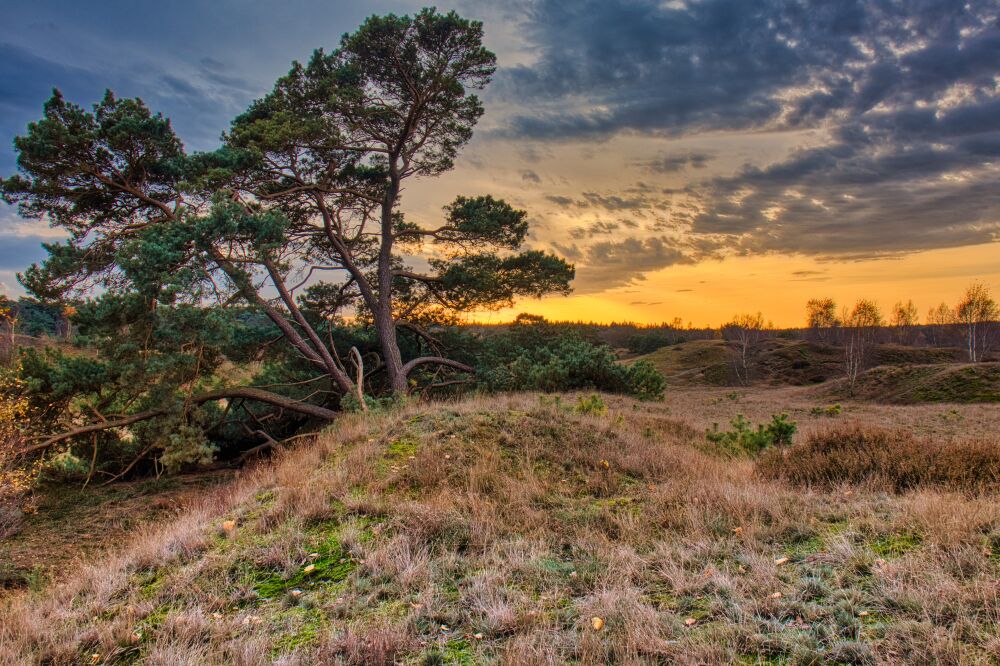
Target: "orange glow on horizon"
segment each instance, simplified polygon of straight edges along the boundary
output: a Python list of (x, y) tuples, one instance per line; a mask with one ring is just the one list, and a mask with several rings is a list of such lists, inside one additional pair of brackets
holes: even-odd
[(852, 304), (858, 297), (875, 298), (887, 318), (895, 302), (913, 299), (923, 320), (928, 310), (942, 302), (954, 306), (970, 283), (978, 281), (990, 287), (996, 299), (1000, 300), (1000, 242), (915, 253), (895, 258), (854, 261), (822, 261), (799, 255), (776, 255), (730, 258), (720, 261), (707, 261), (691, 266), (676, 266), (647, 274), (646, 279), (605, 292), (525, 300), (499, 312), (479, 313), (471, 319), (481, 323), (510, 322), (520, 312), (531, 312), (555, 321), (632, 322), (643, 324), (659, 324), (680, 317), (687, 325), (717, 327), (737, 313), (761, 312), (773, 325), (783, 328), (803, 326), (806, 300), (816, 297), (833, 297), (840, 306)]

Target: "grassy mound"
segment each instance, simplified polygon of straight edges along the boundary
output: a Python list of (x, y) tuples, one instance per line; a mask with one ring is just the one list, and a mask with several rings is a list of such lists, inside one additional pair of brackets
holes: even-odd
[(978, 498), (927, 492), (905, 495), (810, 490), (754, 477), (752, 460), (728, 460), (701, 452), (705, 436), (631, 401), (617, 399), (608, 411), (594, 408), (598, 401), (553, 400), (528, 395), (413, 406), (387, 415), (345, 418), (315, 444), (301, 447), (223, 487), (168, 525), (137, 532), (127, 550), (96, 563), (62, 585), (7, 601), (0, 611), (0, 660), (4, 663), (468, 664), (619, 663), (985, 663), (1000, 656), (996, 628), (1000, 551), (1000, 506), (994, 495)]
[[(855, 399), (901, 404), (934, 403), (979, 403), (1000, 402), (1000, 363), (991, 363), (973, 364), (947, 364), (884, 366), (876, 367), (862, 373), (856, 381), (853, 393)], [(838, 397), (848, 397), (850, 392), (847, 383), (841, 379), (830, 387), (830, 393)]]
[(648, 360), (672, 385), (699, 384), (721, 386), (728, 385), (730, 375), (728, 350), (723, 340), (697, 340), (668, 346), (632, 360)]

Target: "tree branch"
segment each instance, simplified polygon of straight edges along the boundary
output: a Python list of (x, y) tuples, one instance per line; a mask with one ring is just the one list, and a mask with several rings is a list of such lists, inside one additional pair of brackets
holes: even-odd
[[(337, 417), (338, 413), (323, 407), (299, 401), (266, 391), (250, 387), (234, 387), (201, 394), (190, 398), (190, 404), (200, 404), (221, 399), (242, 398), (262, 402), (285, 409), (331, 422)], [(38, 444), (30, 446), (18, 452), (18, 458), (49, 448), (58, 443), (81, 435), (129, 425), (168, 414), (170, 410), (163, 407), (140, 412), (114, 420), (85, 425), (53, 436)]]
[(403, 366), (402, 371), (403, 376), (406, 377), (417, 367), (421, 365), (430, 364), (440, 365), (450, 367), (464, 372), (475, 373), (475, 369), (470, 366), (454, 360), (441, 357), (429, 356), (415, 359), (408, 362)]

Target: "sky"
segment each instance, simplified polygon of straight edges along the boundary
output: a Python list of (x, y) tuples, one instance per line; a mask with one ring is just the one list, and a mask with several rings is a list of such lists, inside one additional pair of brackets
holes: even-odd
[[(1000, 297), (1000, 0), (457, 0), (436, 5), (484, 22), (487, 46), (498, 55), (498, 71), (483, 97), (487, 111), (452, 173), (407, 183), (402, 209), (413, 220), (430, 226), (441, 219), (441, 208), (459, 194), (500, 196), (530, 212), (530, 246), (558, 253), (578, 269), (572, 296), (520, 302), (512, 309), (477, 315), (483, 321), (504, 321), (523, 310), (558, 319), (655, 323), (679, 318), (697, 325), (717, 325), (738, 313), (759, 311), (778, 326), (801, 326), (806, 299), (828, 295), (844, 305), (860, 297), (875, 298), (887, 311), (895, 301), (913, 299), (922, 313), (942, 301), (954, 304), (971, 281), (985, 282)], [(306, 60), (315, 47), (330, 49), (369, 14), (413, 12), (424, 2), (311, 0), (121, 1), (5, 0), (0, 32), (0, 175), (16, 171), (12, 139), (36, 118), (54, 86), (72, 101), (89, 106), (109, 87), (122, 97), (138, 96), (170, 119), (189, 150), (211, 150), (232, 118), (265, 93), (294, 60)], [(23, 220), (0, 202), (0, 292), (21, 293), (14, 274), (44, 257), (40, 242), (60, 235), (41, 222)]]

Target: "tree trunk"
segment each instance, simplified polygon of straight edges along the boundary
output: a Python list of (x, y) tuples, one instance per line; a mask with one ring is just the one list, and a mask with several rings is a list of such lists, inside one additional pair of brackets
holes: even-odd
[(396, 325), (392, 310), (392, 253), (393, 239), (392, 216), (399, 189), (400, 181), (396, 156), (391, 156), (390, 161), (390, 182), (386, 190), (381, 206), (381, 243), (378, 264), (378, 307), (374, 315), (384, 362), (391, 388), (394, 393), (405, 393), (408, 387), (397, 339)]

